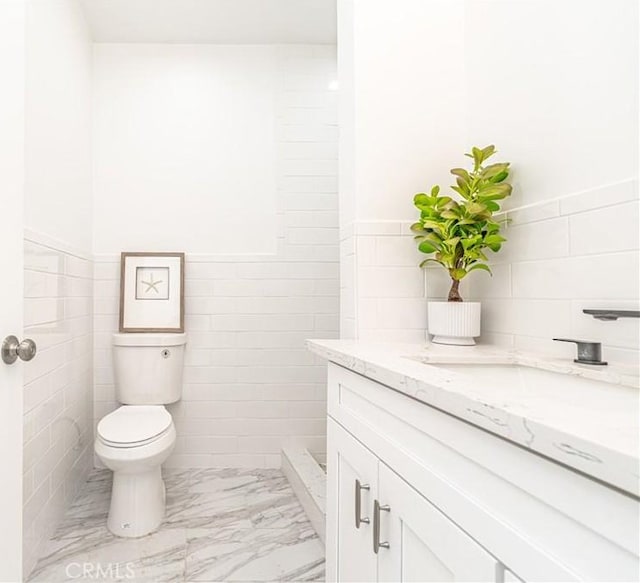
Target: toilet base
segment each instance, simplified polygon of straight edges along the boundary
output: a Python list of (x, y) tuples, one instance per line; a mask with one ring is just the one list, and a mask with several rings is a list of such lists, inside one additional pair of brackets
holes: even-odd
[(147, 535), (158, 529), (164, 517), (165, 511), (165, 488), (161, 473), (161, 467), (158, 466), (139, 473), (131, 473), (119, 471), (114, 471), (110, 509), (107, 524), (110, 531), (116, 536), (133, 538)]

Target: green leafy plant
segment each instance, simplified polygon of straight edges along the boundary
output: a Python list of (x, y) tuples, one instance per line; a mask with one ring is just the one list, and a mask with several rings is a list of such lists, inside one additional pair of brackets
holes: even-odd
[(498, 252), (506, 239), (499, 233), (502, 221), (494, 220), (493, 215), (501, 210), (498, 202), (511, 194), (512, 186), (505, 182), (509, 175), (510, 163), (505, 162), (483, 165), (496, 152), (495, 147), (490, 145), (482, 149), (475, 147), (465, 155), (473, 159), (473, 168), (470, 172), (462, 168), (453, 168), (450, 173), (456, 177), (456, 184), (450, 187), (459, 197), (440, 196), (440, 187), (436, 185), (431, 189), (430, 194), (420, 193), (415, 195), (414, 204), (420, 212), (420, 220), (411, 226), (420, 251), (431, 256), (420, 263), (421, 268), (430, 262), (435, 262), (447, 269), (452, 281), (447, 301), (459, 302), (463, 301), (459, 291), (460, 282), (469, 272), (480, 269), (491, 273), (485, 251)]

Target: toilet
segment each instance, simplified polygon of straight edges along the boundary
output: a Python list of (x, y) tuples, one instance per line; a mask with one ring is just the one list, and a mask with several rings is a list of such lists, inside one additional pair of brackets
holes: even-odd
[(140, 537), (155, 531), (162, 521), (165, 511), (165, 489), (160, 468), (175, 447), (176, 433), (172, 417), (164, 406), (181, 399), (186, 334), (171, 333), (113, 334), (113, 358), (117, 401), (123, 405), (100, 420), (96, 430), (95, 452), (106, 467), (113, 471), (113, 482), (107, 526), (112, 533), (121, 537)]

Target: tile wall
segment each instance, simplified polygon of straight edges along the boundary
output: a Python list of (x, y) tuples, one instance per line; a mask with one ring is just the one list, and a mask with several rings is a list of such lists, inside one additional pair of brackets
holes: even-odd
[[(493, 278), (481, 272), (472, 274), (462, 287), (463, 297), (483, 302), (482, 341), (526, 350), (573, 358), (574, 346), (552, 342), (552, 336), (601, 341), (608, 360), (638, 364), (639, 327), (637, 320), (597, 321), (583, 314), (583, 308), (639, 309), (639, 217), (638, 184), (633, 179), (511, 210), (506, 214), (511, 221), (504, 231), (508, 241), (492, 262)], [(426, 325), (426, 299), (445, 299), (449, 285), (446, 275), (441, 269), (429, 268), (423, 273), (417, 267), (421, 259), (409, 230), (409, 221), (354, 222), (341, 232), (342, 282), (342, 329), (345, 336), (373, 340), (423, 342)]]
[(92, 262), (89, 257), (47, 237), (27, 231), (24, 243), (25, 268), (24, 273), (24, 337), (32, 338), (38, 346), (37, 358), (24, 364), (24, 496), (23, 500), (24, 542), (24, 574), (29, 573), (40, 555), (44, 545), (93, 466), (92, 329)]
[(434, 277), (426, 279), (424, 270), (417, 268), (421, 260), (409, 230), (410, 222), (392, 221), (360, 221), (347, 226), (341, 232), (341, 332), (343, 337), (377, 341), (421, 342), (425, 341), (426, 313), (425, 295), (428, 281), (436, 282), (437, 272), (433, 269)]
[(483, 301), (483, 339), (525, 350), (548, 353), (574, 358), (575, 346), (553, 342), (550, 337), (568, 337), (602, 342), (607, 360), (638, 364), (640, 338), (638, 320), (598, 321), (582, 313), (583, 308), (639, 309), (640, 288), (638, 227), (639, 223), (638, 181), (628, 180), (507, 212), (510, 223), (506, 231), (508, 241), (493, 263), (494, 278), (474, 277), (472, 294)]
[[(337, 337), (339, 304), (337, 184), (337, 94), (327, 88), (335, 75), (335, 46), (292, 46), (279, 49), (278, 134), (278, 253), (264, 256), (239, 255), (231, 256), (186, 254), (186, 325), (188, 344), (183, 401), (169, 407), (178, 429), (177, 447), (166, 465), (177, 467), (240, 466), (252, 467), (279, 466), (281, 445), (294, 441), (305, 446), (318, 457), (324, 457), (326, 414), (325, 389), (325, 364), (310, 354), (303, 344), (308, 337)], [(111, 363), (111, 334), (117, 330), (119, 257), (98, 254), (95, 258), (95, 375), (94, 380), (95, 422), (116, 407)]]

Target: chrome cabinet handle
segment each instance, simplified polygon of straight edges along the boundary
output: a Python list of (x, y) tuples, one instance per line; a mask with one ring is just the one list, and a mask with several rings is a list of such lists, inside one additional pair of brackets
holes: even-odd
[(21, 343), (16, 336), (10, 335), (5, 338), (0, 349), (0, 355), (4, 364), (12, 364), (19, 358), (24, 361), (30, 361), (35, 357), (37, 350), (35, 342), (30, 339), (24, 339)]
[(375, 554), (378, 554), (380, 548), (384, 548), (388, 549), (390, 545), (388, 542), (380, 542), (380, 511), (390, 512), (390, 506), (386, 505), (380, 505), (377, 499), (374, 501), (373, 544), (373, 550)]
[(359, 529), (361, 523), (369, 524), (371, 520), (367, 517), (361, 517), (361, 490), (370, 490), (370, 486), (367, 484), (361, 484), (357, 478), (355, 481), (355, 525), (356, 529)]

